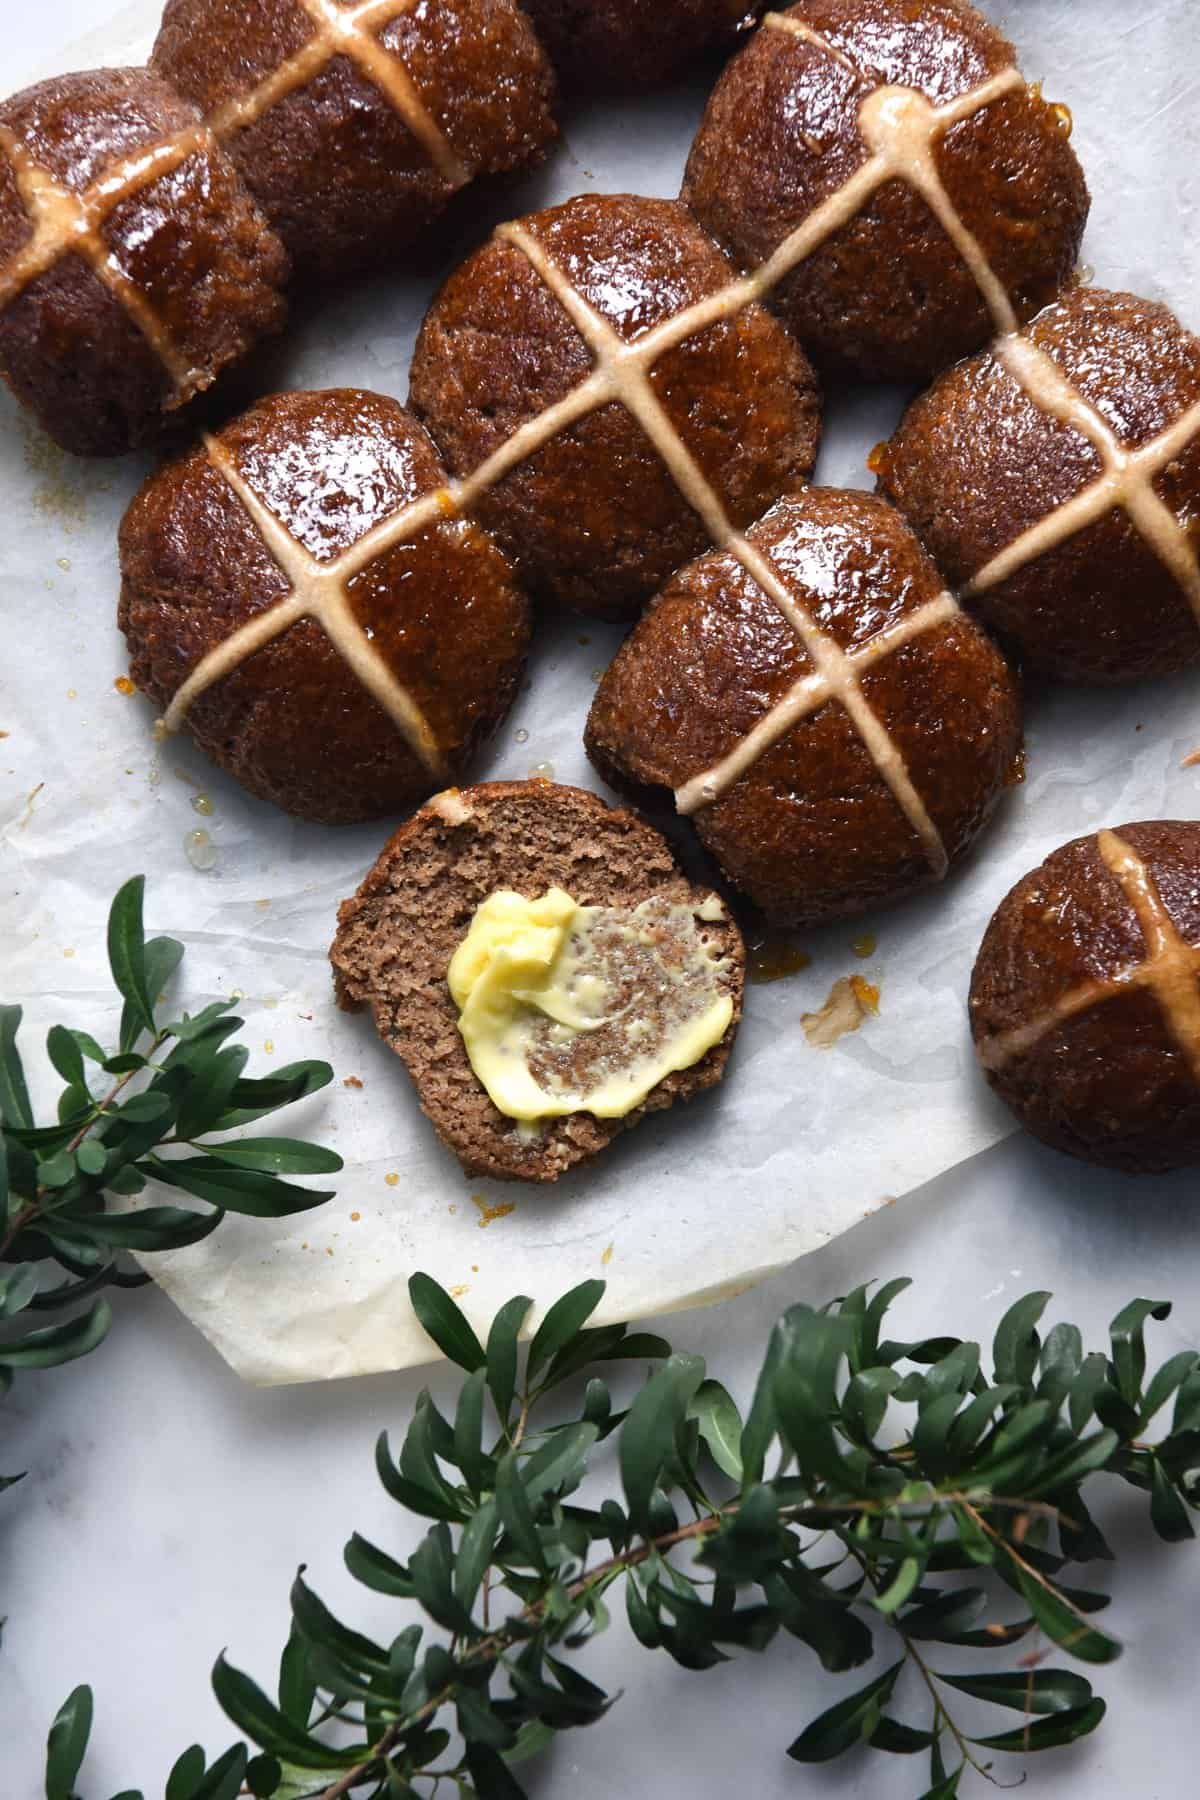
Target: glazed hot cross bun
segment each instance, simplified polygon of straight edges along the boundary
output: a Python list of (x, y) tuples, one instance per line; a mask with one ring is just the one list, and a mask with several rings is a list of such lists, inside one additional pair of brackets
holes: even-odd
[(1102, 831), (1062, 847), (1022, 880), (1001, 904), (985, 936), (971, 986), (970, 1015), (980, 1062), (992, 1085), (1028, 1131), (1055, 1148), (1089, 1162), (1137, 1173), (1200, 1165), (1200, 825), (1193, 821), (1151, 821)]
[(715, 88), (689, 160), (682, 196), (738, 264), (751, 269), (773, 258), (786, 266), (772, 302), (815, 358), (875, 378), (922, 379), (976, 348), (1050, 301), (1074, 270), (1090, 203), (1084, 177), (1068, 141), (1070, 115), (1024, 81), (1006, 37), (963, 0), (806, 0), (770, 15)]
[(197, 111), (155, 75), (136, 69), (110, 69), (52, 79), (0, 104), (0, 373), (57, 443), (78, 454), (114, 455), (156, 435), (164, 422), (286, 320), (287, 253)]
[(1200, 663), (1200, 342), (1165, 306), (1131, 295), (1080, 287), (1043, 311), (1027, 330), (950, 369), (912, 405), (878, 461), (880, 489), (906, 516), (971, 606), (1017, 648), (1030, 666), (1060, 679), (1108, 685), (1176, 672)]
[(939, 879), (965, 854), (993, 812), (1020, 751), (1021, 733), (1017, 688), (1002, 655), (945, 590), (940, 575), (898, 513), (872, 495), (813, 487), (779, 502), (742, 538), (699, 559), (667, 585), (625, 643), (598, 688), (585, 733), (589, 754), (602, 775), (626, 791), (668, 790), (730, 881), (776, 925), (807, 926), (890, 903)]
[(511, 706), (525, 660), (530, 612), (504, 555), (480, 528), (456, 509), (435, 451), (420, 426), (393, 400), (358, 390), (280, 394), (263, 401), (204, 445), (150, 477), (122, 523), (120, 623), (127, 637), (134, 681), (163, 713), (162, 731), (189, 729), (198, 744), (252, 793), (296, 815), (328, 824), (395, 816), (460, 776)]
[(556, 135), (554, 78), (538, 37), (514, 0), (169, 0), (150, 66), (202, 110), (302, 271), (328, 277), (395, 260), (470, 180), (533, 165)]
[(587, 195), (503, 227), (450, 277), (423, 322), (412, 366), (411, 403), (485, 522), (517, 563), (532, 590), (566, 607), (612, 619), (630, 619), (673, 570), (708, 546), (747, 525), (812, 471), (819, 438), (820, 400), (810, 364), (784, 327), (762, 306), (683, 207), (669, 200)]

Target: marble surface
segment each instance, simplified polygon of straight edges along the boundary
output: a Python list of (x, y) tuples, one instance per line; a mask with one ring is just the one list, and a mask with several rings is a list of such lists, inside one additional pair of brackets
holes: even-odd
[[(84, 1791), (92, 1800), (134, 1783), (157, 1795), (173, 1756), (197, 1737), (214, 1753), (233, 1737), (210, 1694), (207, 1672), (221, 1647), (269, 1686), (287, 1624), (287, 1587), (301, 1561), (326, 1601), (368, 1630), (395, 1631), (394, 1609), (354, 1586), (341, 1565), (341, 1546), (353, 1528), (404, 1557), (417, 1539), (375, 1482), (370, 1451), (379, 1428), (402, 1429), (424, 1380), (444, 1402), (456, 1386), (446, 1373), (263, 1393), (245, 1389), (159, 1293), (121, 1297), (111, 1341), (84, 1365), (20, 1380), (4, 1411), (2, 1467), (30, 1469), (29, 1480), (0, 1500), (4, 1641), (0, 1664), (0, 1792), (5, 1800), (32, 1800), (41, 1790), (42, 1741), (55, 1707), (78, 1680), (95, 1685), (98, 1721)], [(1175, 1298), (1176, 1314), (1152, 1338), (1156, 1358), (1200, 1341), (1200, 1293), (1193, 1177), (1139, 1184), (1096, 1175), (1015, 1139), (912, 1197), (752, 1295), (665, 1326), (679, 1347), (695, 1350), (744, 1399), (774, 1316), (794, 1299), (821, 1301), (863, 1279), (911, 1273), (918, 1287), (896, 1311), (897, 1333), (935, 1326), (986, 1338), (1011, 1299), (1035, 1286), (1055, 1289), (1053, 1316), (1077, 1319), (1097, 1344), (1111, 1315), (1134, 1293)], [(741, 1786), (762, 1800), (794, 1795), (909, 1800), (925, 1787), (923, 1763), (858, 1754), (825, 1770), (801, 1770), (784, 1759), (784, 1745), (846, 1685), (824, 1678), (808, 1653), (790, 1642), (701, 1677), (640, 1651), (620, 1624), (588, 1653), (587, 1671), (625, 1694), (609, 1722), (564, 1741), (528, 1779), (536, 1799), (619, 1795), (722, 1800)], [(1038, 1800), (1174, 1800), (1194, 1792), (1200, 1729), (1193, 1700), (1200, 1555), (1156, 1544), (1136, 1502), (1117, 1490), (1098, 1508), (1121, 1548), (1109, 1621), (1128, 1647), (1125, 1659), (1097, 1679), (1112, 1711), (1100, 1734), (1079, 1747), (1030, 1764), (1026, 1793)], [(52, 10), (5, 8), (14, 63), (25, 63), (113, 11), (107, 0), (63, 0)], [(906, 1688), (910, 1718), (919, 1723), (920, 1695)]]

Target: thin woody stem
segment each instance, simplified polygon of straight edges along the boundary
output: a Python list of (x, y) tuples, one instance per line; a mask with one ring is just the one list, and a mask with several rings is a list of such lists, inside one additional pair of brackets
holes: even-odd
[[(704, 1539), (717, 1530), (740, 1510), (737, 1502), (610, 1558), (578, 1579), (566, 1592), (572, 1603), (611, 1583), (615, 1578), (685, 1543)], [(390, 1754), (406, 1733), (429, 1719), (453, 1698), (453, 1684), (445, 1687), (410, 1716), (389, 1726), (375, 1747), (372, 1756), (346, 1773), (320, 1796), (320, 1800), (342, 1800), (360, 1782), (379, 1776), (379, 1763)], [(925, 1500), (893, 1505), (883, 1501), (810, 1502), (782, 1509), (780, 1519), (786, 1523), (810, 1514), (907, 1516), (941, 1506), (970, 1506), (961, 1493), (934, 1493)], [(498, 1661), (505, 1651), (527, 1634), (527, 1628), (540, 1622), (546, 1602), (537, 1600), (522, 1610), (509, 1625), (478, 1640), (459, 1656), (460, 1669), (490, 1660)], [(981, 1773), (986, 1774), (943, 1706), (940, 1712), (967, 1761)], [(1025, 1503), (1003, 1499), (995, 1504), (1058, 1516), (1056, 1508), (1044, 1503)], [(905, 1648), (927, 1682), (936, 1702), (938, 1697), (921, 1656), (904, 1637)], [(528, 1406), (524, 1406), (513, 1438), (518, 1444), (527, 1424)]]

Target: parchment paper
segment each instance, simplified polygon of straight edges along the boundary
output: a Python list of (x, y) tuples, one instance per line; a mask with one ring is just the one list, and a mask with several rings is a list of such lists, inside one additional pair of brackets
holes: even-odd
[[(338, 901), (354, 889), (387, 835), (386, 827), (340, 832), (294, 823), (248, 798), (181, 738), (155, 751), (149, 706), (115, 688), (126, 667), (115, 623), (117, 521), (148, 464), (79, 464), (53, 450), (4, 398), (0, 403), (1, 583), (6, 635), (0, 673), (0, 917), (7, 997), (26, 1003), (28, 1050), (59, 1019), (112, 1028), (102, 954), (105, 909), (119, 881), (140, 870), (148, 874), (148, 924), (187, 943), (184, 994), (191, 1007), (242, 989), (255, 1074), (298, 1057), (327, 1056), (339, 1075), (334, 1089), (286, 1116), (280, 1128), (322, 1136), (347, 1159), (337, 1201), (282, 1225), (233, 1219), (202, 1247), (151, 1263), (160, 1283), (245, 1379), (265, 1384), (347, 1376), (428, 1361), (431, 1348), (409, 1312), (406, 1277), (421, 1267), (452, 1288), (479, 1329), (515, 1290), (546, 1304), (587, 1275), (608, 1278), (603, 1319), (631, 1318), (734, 1293), (1002, 1137), (1012, 1126), (975, 1074), (963, 1012), (969, 970), (987, 917), (1008, 887), (1059, 842), (1105, 823), (1195, 813), (1200, 775), (1179, 765), (1200, 740), (1194, 678), (1118, 692), (1029, 691), (1028, 775), (967, 867), (918, 903), (803, 940), (813, 966), (792, 980), (753, 988), (731, 1074), (717, 1097), (638, 1128), (596, 1164), (550, 1191), (467, 1183), (420, 1116), (402, 1070), (364, 1022), (334, 1011), (326, 958)], [(1195, 116), (1198, 25), (1192, 0), (1173, 0), (1138, 18), (1123, 0), (1022, 0), (1003, 15), (1029, 73), (1070, 106), (1096, 201), (1086, 254), (1098, 281), (1167, 299), (1194, 326), (1200, 323), (1200, 135)], [(588, 190), (675, 193), (709, 77), (662, 95), (575, 109), (551, 167), (485, 209), (470, 196), (441, 242), (410, 275), (384, 277), (299, 309), (288, 339), (255, 369), (255, 388), (353, 383), (404, 397), (412, 338), (436, 282), (499, 219)], [(582, 620), (542, 634), (526, 692), (479, 775), (518, 777), (549, 764), (557, 778), (596, 787), (579, 741), (593, 686), (621, 634)], [(869, 486), (864, 456), (891, 429), (903, 396), (877, 389), (832, 395), (821, 480)], [(830, 1052), (809, 1047), (799, 1021), (852, 971), (881, 986), (881, 1014)], [(138, 0), (55, 60), (56, 70), (144, 58), (158, 16), (154, 0)], [(218, 853), (211, 873), (192, 868), (184, 838), (207, 829)], [(54, 70), (5, 70), (6, 89)], [(853, 949), (865, 932), (879, 940), (868, 961)], [(862, 1275), (875, 1275), (864, 1238)]]

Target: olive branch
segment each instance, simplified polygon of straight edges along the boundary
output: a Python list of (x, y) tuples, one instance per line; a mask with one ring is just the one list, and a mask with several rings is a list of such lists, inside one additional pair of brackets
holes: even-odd
[[(578, 1666), (620, 1590), (635, 1639), (691, 1670), (710, 1670), (737, 1651), (764, 1653), (780, 1633), (799, 1640), (835, 1675), (885, 1659), (863, 1687), (810, 1721), (786, 1749), (797, 1763), (818, 1764), (863, 1747), (921, 1760), (921, 1800), (949, 1800), (973, 1776), (997, 1783), (997, 1761), (1066, 1745), (1096, 1730), (1106, 1709), (1082, 1671), (1048, 1664), (1052, 1648), (1087, 1666), (1118, 1657), (1120, 1643), (1096, 1621), (1108, 1597), (1065, 1580), (1069, 1566), (1112, 1556), (1082, 1493), (1101, 1474), (1146, 1491), (1154, 1530), (1171, 1543), (1190, 1537), (1200, 1482), (1200, 1354), (1181, 1351), (1147, 1380), (1146, 1322), (1167, 1317), (1168, 1305), (1136, 1299), (1113, 1320), (1108, 1351), (1086, 1354), (1079, 1329), (1066, 1323), (1038, 1333), (1050, 1295), (1027, 1295), (1000, 1321), (986, 1374), (979, 1345), (948, 1336), (901, 1342), (882, 1337), (887, 1312), (907, 1281), (860, 1289), (823, 1310), (795, 1305), (774, 1328), (746, 1416), (701, 1361), (646, 1333), (589, 1324), (605, 1285), (587, 1281), (551, 1307), (522, 1351), (530, 1300), (518, 1296), (499, 1311), (484, 1345), (452, 1298), (426, 1275), (411, 1280), (412, 1305), (433, 1342), (466, 1376), (451, 1419), (423, 1392), (397, 1454), (382, 1435), (375, 1462), (388, 1495), (429, 1527), (408, 1562), (355, 1534), (344, 1549), (347, 1568), (370, 1591), (421, 1611), (382, 1644), (333, 1616), (299, 1572), (291, 1592), (292, 1628), (272, 1694), (221, 1656), (212, 1673), (217, 1699), (244, 1738), (210, 1765), (200, 1745), (183, 1752), (168, 1781), (167, 1800), (407, 1799), (438, 1794), (521, 1800), (520, 1767), (563, 1732), (599, 1722), (616, 1701)], [(91, 1726), (91, 1692), (77, 1688), (51, 1728), (47, 1800), (73, 1800)], [(939, 1647), (994, 1657), (1020, 1647), (1017, 1661), (964, 1673), (940, 1667)], [(580, 1495), (615, 1460), (615, 1493)], [(1169, 1429), (1154, 1443), (1146, 1433), (1172, 1404)], [(652, 1365), (623, 1406), (613, 1393)]]

